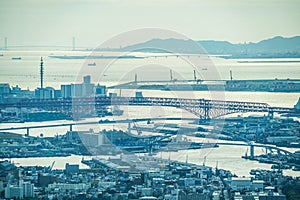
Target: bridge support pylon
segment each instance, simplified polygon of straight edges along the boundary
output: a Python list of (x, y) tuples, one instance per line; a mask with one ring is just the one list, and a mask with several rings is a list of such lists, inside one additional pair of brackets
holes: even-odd
[(30, 129), (28, 127), (26, 130), (26, 136), (28, 137), (30, 133)]
[(250, 158), (253, 159), (254, 157), (254, 145), (250, 145)]

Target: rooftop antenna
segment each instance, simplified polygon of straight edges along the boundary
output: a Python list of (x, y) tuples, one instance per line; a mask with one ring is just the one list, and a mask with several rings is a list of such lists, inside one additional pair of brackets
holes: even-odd
[(194, 81), (197, 81), (196, 70), (192, 71), (194, 72)]
[(40, 67), (40, 88), (43, 88), (43, 78), (44, 72), (43, 63), (43, 59), (41, 56)]
[(232, 81), (233, 80), (232, 71), (231, 69), (230, 71), (230, 80)]
[(173, 81), (173, 77), (172, 70), (170, 70), (170, 81)]

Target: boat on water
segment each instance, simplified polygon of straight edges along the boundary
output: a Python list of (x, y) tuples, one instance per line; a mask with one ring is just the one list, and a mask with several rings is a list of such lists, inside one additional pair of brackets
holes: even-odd
[(15, 60), (21, 60), (23, 58), (19, 57), (13, 57), (10, 59)]
[(88, 63), (88, 66), (96, 66), (96, 65), (95, 61), (94, 63)]
[(119, 116), (123, 115), (124, 111), (125, 110), (121, 110), (118, 106), (112, 106), (114, 107), (106, 108), (108, 109), (102, 111), (97, 114), (100, 116)]
[(290, 169), (293, 167), (291, 165), (285, 164), (273, 164), (271, 167), (271, 169)]
[(160, 149), (162, 151), (172, 151), (176, 152), (182, 150), (195, 149), (212, 148), (218, 147), (218, 145), (216, 144), (209, 144), (201, 143), (186, 141), (174, 142), (172, 141), (165, 146)]
[(276, 165), (279, 164), (279, 162), (275, 160), (267, 158), (260, 157), (258, 158), (257, 159), (259, 163), (276, 164)]

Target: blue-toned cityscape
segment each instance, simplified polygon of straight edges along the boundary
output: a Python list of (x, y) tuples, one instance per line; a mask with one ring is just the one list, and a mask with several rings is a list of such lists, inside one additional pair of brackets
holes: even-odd
[(70, 1), (2, 0), (0, 4), (1, 27), (0, 42), (0, 199), (34, 199), (169, 200), (300, 200), (300, 38), (298, 2), (293, 0), (264, 1), (248, 0), (241, 2), (233, 0), (215, 1), (195, 0), (181, 1), (126, 1), (78, 0)]

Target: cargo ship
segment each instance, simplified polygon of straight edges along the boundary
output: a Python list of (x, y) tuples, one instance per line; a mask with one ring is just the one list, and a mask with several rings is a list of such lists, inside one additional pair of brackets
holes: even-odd
[(10, 59), (15, 60), (21, 60), (23, 58), (19, 57), (13, 57)]

